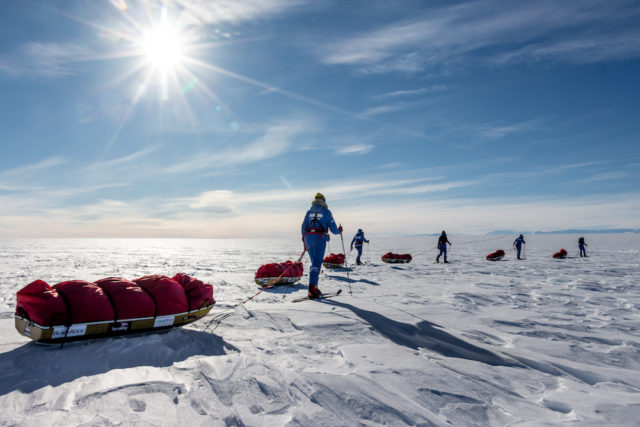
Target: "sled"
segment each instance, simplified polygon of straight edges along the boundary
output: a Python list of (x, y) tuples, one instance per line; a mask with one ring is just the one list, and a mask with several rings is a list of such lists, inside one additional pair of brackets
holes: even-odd
[(562, 249), (554, 254), (553, 253), (553, 258), (556, 259), (566, 259), (568, 254), (568, 252), (564, 249)]
[(331, 253), (330, 255), (324, 258), (323, 263), (323, 267), (333, 269), (340, 268), (345, 268), (345, 257), (343, 253), (335, 254)]
[(274, 263), (262, 265), (257, 271), (255, 277), (255, 282), (257, 285), (262, 287), (267, 286), (289, 285), (295, 283), (300, 280), (303, 274), (303, 264), (300, 262), (287, 261), (283, 263)]
[(199, 309), (171, 315), (133, 319), (124, 319), (115, 322), (111, 321), (78, 323), (67, 325), (47, 326), (41, 325), (19, 315), (15, 314), (15, 326), (19, 333), (38, 343), (48, 344), (85, 339), (97, 338), (149, 332), (161, 331), (195, 322), (209, 313), (214, 304), (210, 304)]
[(390, 263), (394, 264), (399, 263), (408, 263), (412, 261), (412, 256), (409, 254), (395, 254), (390, 252), (382, 256), (382, 261), (386, 263)]
[(147, 276), (131, 281), (119, 278), (109, 278), (91, 282), (75, 280), (60, 283), (52, 287), (42, 280), (36, 280), (18, 292), (15, 317), (15, 326), (19, 333), (38, 343), (51, 343), (165, 330), (197, 321), (208, 313), (215, 303), (213, 296), (213, 286), (183, 274), (178, 274), (171, 278), (159, 275)]
[(486, 260), (493, 261), (498, 261), (503, 259), (505, 255), (505, 252), (502, 250), (498, 250), (486, 256)]

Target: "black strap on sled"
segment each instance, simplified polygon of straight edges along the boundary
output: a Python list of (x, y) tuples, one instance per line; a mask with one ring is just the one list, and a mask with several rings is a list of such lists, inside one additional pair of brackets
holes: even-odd
[(103, 292), (107, 297), (109, 300), (113, 310), (114, 314), (114, 323), (116, 323), (118, 318), (117, 309), (114, 301), (112, 297), (107, 291), (107, 290), (103, 288), (100, 284), (96, 284)]
[[(67, 318), (65, 323), (66, 329), (65, 334), (61, 343), (60, 349), (62, 349), (67, 339), (67, 337), (70, 327), (72, 324), (72, 309), (69, 301), (67, 296), (60, 289), (56, 289), (57, 293), (61, 296), (65, 306), (67, 314)], [(52, 322), (53, 324), (53, 317)]]
[(154, 296), (144, 287), (139, 284), (136, 283), (143, 291), (148, 294), (154, 303), (154, 324), (157, 317), (158, 313), (158, 305), (156, 300)]

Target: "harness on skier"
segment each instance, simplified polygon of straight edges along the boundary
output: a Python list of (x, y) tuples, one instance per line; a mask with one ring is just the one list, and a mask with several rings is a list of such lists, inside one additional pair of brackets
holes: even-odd
[[(305, 230), (305, 234), (315, 234), (319, 235), (326, 234), (327, 230), (321, 225), (319, 217), (317, 211), (311, 219), (311, 214), (307, 220), (307, 226)], [(320, 214), (320, 218), (322, 218), (322, 214)]]

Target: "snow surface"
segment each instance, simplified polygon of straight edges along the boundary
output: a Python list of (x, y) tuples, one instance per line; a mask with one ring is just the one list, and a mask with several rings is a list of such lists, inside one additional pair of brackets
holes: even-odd
[[(116, 239), (0, 240), (0, 425), (352, 425), (530, 425), (573, 424), (582, 426), (639, 425), (640, 411), (640, 234), (586, 235), (590, 258), (577, 258), (577, 235), (526, 236), (526, 261), (517, 261), (510, 246), (515, 236), (452, 236), (451, 264), (434, 264), (436, 237), (372, 239), (370, 264), (353, 268), (348, 279), (345, 270), (322, 272), (320, 288), (327, 292), (343, 288), (343, 295), (321, 302), (291, 303), (292, 298), (306, 293), (306, 274), (303, 285), (267, 290), (243, 306), (233, 306), (258, 291), (252, 277), (261, 264), (296, 258), (300, 249), (298, 240), (207, 240)], [(112, 275), (131, 278), (154, 273), (171, 275), (181, 271), (213, 284), (217, 306), (199, 322), (161, 334), (102, 339), (51, 346), (36, 345), (14, 330), (15, 293), (38, 277), (51, 284), (70, 279), (94, 280)], [(379, 258), (388, 251), (413, 254), (412, 264), (386, 265)], [(504, 261), (490, 262), (483, 258), (498, 248), (508, 251)], [(550, 256), (564, 246), (572, 258), (554, 261)], [(333, 253), (340, 243), (332, 240)]]

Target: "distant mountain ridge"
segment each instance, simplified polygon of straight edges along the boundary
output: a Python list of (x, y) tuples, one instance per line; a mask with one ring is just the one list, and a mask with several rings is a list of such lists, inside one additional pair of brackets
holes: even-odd
[(640, 229), (624, 228), (619, 229), (569, 229), (549, 231), (536, 231), (532, 233), (531, 231), (500, 230), (497, 230), (487, 233), (487, 235), (520, 234), (537, 234), (541, 235), (548, 234), (609, 234), (632, 233), (640, 233)]

